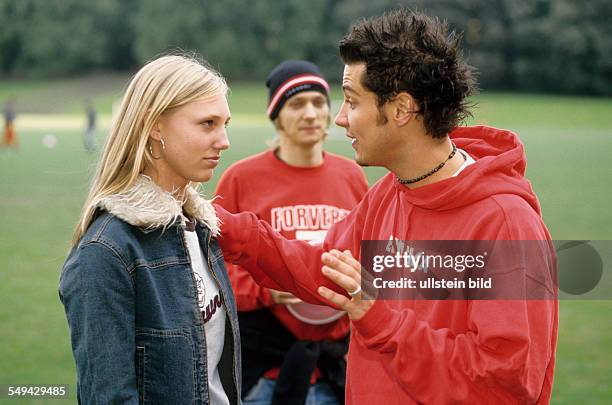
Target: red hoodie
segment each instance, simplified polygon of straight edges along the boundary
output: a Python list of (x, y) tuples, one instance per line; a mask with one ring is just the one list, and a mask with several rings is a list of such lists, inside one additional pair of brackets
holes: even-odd
[[(379, 301), (362, 318), (354, 322), (349, 351), (346, 394), (347, 404), (393, 404), (466, 402), (473, 403), (549, 403), (552, 388), (557, 334), (558, 310), (556, 301)], [(523, 145), (512, 132), (486, 127), (464, 127), (454, 130), (451, 137), (458, 147), (470, 154), (476, 161), (457, 176), (412, 190), (400, 185), (391, 173), (377, 183), (345, 220), (334, 225), (329, 231), (322, 247), (314, 247), (299, 241), (288, 241), (277, 234), (265, 223), (248, 213), (232, 215), (217, 206), (217, 211), (222, 222), (222, 236), (219, 241), (227, 259), (237, 262), (250, 271), (256, 281), (269, 288), (284, 289), (309, 302), (323, 302), (316, 289), (322, 285), (347, 294), (321, 274), (321, 253), (330, 249), (348, 249), (359, 257), (361, 240), (388, 240), (393, 237), (403, 240), (549, 240), (550, 236), (541, 218), (540, 206), (524, 174), (526, 165)]]

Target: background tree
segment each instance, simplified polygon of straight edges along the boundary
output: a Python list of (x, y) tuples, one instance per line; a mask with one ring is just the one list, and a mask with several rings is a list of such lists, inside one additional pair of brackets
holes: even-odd
[(309, 59), (319, 64), (329, 79), (340, 78), (342, 67), (337, 54), (337, 43), (355, 21), (402, 5), (446, 19), (451, 27), (464, 34), (463, 45), (467, 59), (479, 69), (480, 86), (485, 89), (601, 95), (612, 96), (612, 3), (607, 0), (590, 0), (583, 2), (567, 0), (415, 0), (404, 2), (389, 0), (256, 0), (0, 0), (0, 77), (46, 77), (78, 74), (98, 70), (130, 70), (161, 53), (176, 48), (197, 51), (232, 80), (262, 80), (272, 67), (285, 59)]

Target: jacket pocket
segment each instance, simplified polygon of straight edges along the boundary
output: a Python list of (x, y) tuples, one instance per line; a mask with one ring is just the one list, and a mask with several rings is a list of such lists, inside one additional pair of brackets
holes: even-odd
[(194, 403), (196, 384), (196, 368), (194, 351), (195, 347), (189, 332), (184, 330), (155, 330), (149, 329), (143, 330), (137, 329), (136, 334), (137, 358), (137, 369), (139, 400), (141, 404), (151, 403), (184, 404), (190, 404)]

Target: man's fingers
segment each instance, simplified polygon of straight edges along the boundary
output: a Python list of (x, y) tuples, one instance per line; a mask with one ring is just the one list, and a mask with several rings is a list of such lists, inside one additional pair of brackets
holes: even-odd
[(349, 276), (327, 266), (323, 266), (322, 273), (333, 282), (350, 293), (356, 291), (360, 285), (358, 280), (353, 277)]
[[(366, 270), (360, 272), (360, 282), (368, 298), (366, 299), (371, 299), (377, 295), (376, 291), (373, 287), (373, 277), (372, 273)], [(350, 264), (354, 267), (362, 269), (361, 264), (358, 260), (354, 258), (350, 250), (345, 250), (341, 259)]]
[(281, 304), (289, 305), (290, 304), (297, 304), (302, 302), (303, 301), (298, 298), (286, 298), (282, 300)]
[(358, 273), (361, 273), (361, 264), (358, 260), (354, 258), (350, 250), (345, 250), (343, 253), (335, 249), (329, 251), (330, 254), (341, 262), (347, 265), (352, 269)]
[(357, 269), (361, 269), (361, 264), (352, 254), (350, 250), (346, 250), (340, 254), (340, 259), (344, 261), (348, 264)]
[(318, 290), (319, 294), (337, 307), (346, 311), (346, 307), (350, 304), (350, 300), (346, 297), (335, 292), (325, 287), (320, 286)]
[(286, 304), (296, 304), (302, 302), (301, 300), (290, 293), (286, 292), (281, 292), (278, 296), (278, 302), (276, 303), (288, 305)]
[(274, 289), (270, 289), (270, 291), (272, 295), (273, 301), (277, 304), (296, 304), (302, 302), (299, 298), (296, 297), (292, 294), (288, 292), (275, 290)]
[(353, 259), (347, 257), (338, 251), (332, 250), (332, 251), (323, 253), (322, 258), (323, 264), (348, 276), (359, 281), (360, 272), (360, 266), (359, 262)]
[[(361, 319), (372, 306), (374, 302), (365, 291), (361, 292), (361, 282), (362, 270), (360, 262), (353, 257), (351, 252), (347, 250), (343, 252), (333, 249), (320, 256), (323, 262), (322, 273), (333, 282), (348, 292), (351, 297), (347, 297), (325, 287), (321, 286), (318, 290), (319, 294), (331, 303), (346, 311), (351, 320), (356, 320)], [(370, 275), (366, 272), (365, 276), (366, 278)], [(365, 301), (363, 297), (368, 297)]]

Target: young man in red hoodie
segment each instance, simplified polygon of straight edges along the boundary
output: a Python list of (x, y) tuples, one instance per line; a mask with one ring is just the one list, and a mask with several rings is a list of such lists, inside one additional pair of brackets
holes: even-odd
[[(304, 240), (312, 244), (321, 243), (332, 224), (344, 218), (366, 193), (367, 183), (362, 169), (352, 161), (325, 151), (323, 145), (330, 122), (329, 86), (316, 64), (303, 60), (289, 60), (281, 63), (271, 71), (266, 81), (269, 93), (267, 114), (275, 126), (277, 146), (233, 164), (223, 174), (217, 187), (217, 203), (232, 213), (251, 211), (286, 238)], [(333, 405), (344, 403), (346, 361), (344, 357), (348, 348), (349, 320), (345, 313), (325, 306), (304, 303), (289, 293), (259, 286), (245, 269), (228, 262), (227, 267), (235, 296), (240, 324), (243, 367), (243, 400), (245, 405), (268, 405), (272, 403), (305, 403)]]
[(352, 256), (361, 258), (362, 240), (397, 241), (546, 241), (551, 238), (542, 220), (539, 203), (524, 175), (526, 165), (523, 145), (513, 132), (485, 127), (456, 127), (468, 113), (466, 99), (476, 87), (471, 68), (462, 60), (455, 35), (447, 35), (445, 25), (420, 13), (399, 10), (357, 24), (340, 43), (340, 53), (345, 65), (343, 80), (344, 102), (335, 122), (345, 128), (355, 150), (355, 159), (360, 165), (383, 166), (390, 172), (373, 186), (347, 218), (330, 229), (321, 248), (284, 239), (250, 213), (232, 215), (216, 207), (223, 224), (220, 242), (226, 258), (242, 264), (262, 286), (286, 290), (309, 302), (326, 302), (346, 310), (351, 320), (352, 329), (347, 371), (346, 404), (380, 404), (384, 405), (466, 403), (549, 403), (552, 388), (557, 334), (558, 312), (556, 299), (474, 300), (397, 300), (367, 299), (361, 291), (361, 265)]

